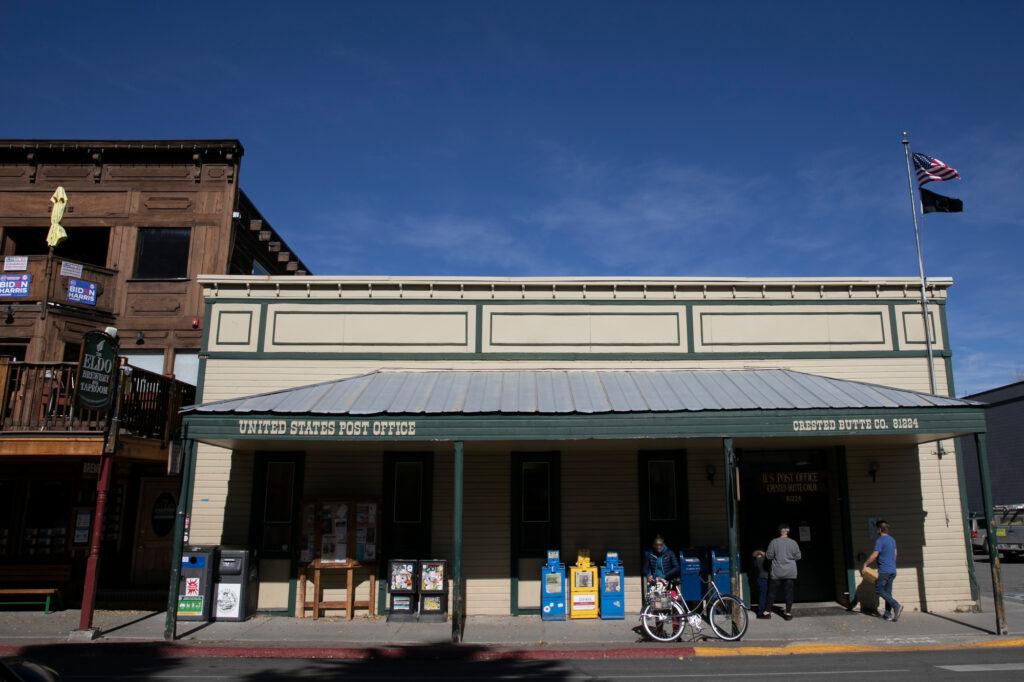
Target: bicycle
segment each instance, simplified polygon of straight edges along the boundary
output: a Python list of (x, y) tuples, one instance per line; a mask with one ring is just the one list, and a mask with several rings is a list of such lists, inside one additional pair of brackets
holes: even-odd
[(698, 635), (702, 630), (702, 617), (721, 640), (736, 641), (742, 638), (748, 628), (748, 610), (741, 599), (731, 594), (722, 594), (712, 578), (701, 580), (708, 585), (706, 592), (692, 610), (678, 591), (671, 589), (667, 581), (658, 577), (649, 589), (647, 603), (640, 616), (643, 629), (650, 638), (662, 642), (669, 642), (678, 639), (689, 625)]

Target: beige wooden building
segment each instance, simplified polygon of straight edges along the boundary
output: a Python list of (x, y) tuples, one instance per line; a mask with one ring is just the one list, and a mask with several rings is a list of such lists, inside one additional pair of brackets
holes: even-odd
[(744, 589), (750, 551), (769, 542), (779, 521), (789, 521), (803, 549), (797, 601), (848, 603), (861, 578), (856, 570), (874, 545), (869, 523), (884, 517), (899, 542), (899, 575), (894, 589), (905, 606), (939, 612), (975, 608), (976, 596), (954, 436), (984, 432), (981, 409), (954, 398), (945, 304), (951, 279), (930, 279), (928, 293), (939, 398), (930, 396), (924, 329), (914, 278), (399, 278), (214, 276), (203, 278), (207, 324), (201, 356), (200, 407), (186, 414), (186, 455), (194, 451), (187, 543), (247, 546), (260, 553), (259, 610), (295, 614), (297, 570), (304, 547), (301, 501), (315, 499), (372, 500), (380, 506), (380, 521), (372, 558), (448, 558), (463, 581), (465, 614), (534, 614), (539, 605), (539, 569), (545, 549), (559, 548), (568, 564), (582, 547), (597, 557), (617, 549), (626, 568), (627, 613), (640, 610), (640, 557), (655, 533), (662, 533), (673, 549), (709, 545), (733, 552), (735, 589)]

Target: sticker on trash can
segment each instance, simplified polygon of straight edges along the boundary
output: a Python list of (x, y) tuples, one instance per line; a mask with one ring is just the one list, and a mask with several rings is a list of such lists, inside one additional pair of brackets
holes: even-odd
[(203, 613), (204, 600), (203, 596), (179, 596), (177, 604), (177, 616), (182, 617), (200, 617)]
[(221, 618), (238, 618), (240, 610), (241, 585), (233, 583), (221, 583), (217, 587), (216, 617)]
[(191, 597), (200, 595), (200, 578), (196, 577), (187, 577), (185, 580), (185, 596)]

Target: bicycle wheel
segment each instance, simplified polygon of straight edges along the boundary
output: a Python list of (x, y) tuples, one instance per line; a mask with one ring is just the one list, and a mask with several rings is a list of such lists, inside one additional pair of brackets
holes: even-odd
[(644, 608), (641, 615), (642, 626), (647, 635), (652, 639), (663, 642), (669, 642), (678, 638), (682, 631), (685, 620), (685, 612), (679, 603), (671, 601), (671, 609), (666, 610), (662, 609), (655, 610), (649, 605)]
[(739, 640), (746, 632), (748, 625), (748, 615), (747, 610), (739, 599), (730, 595), (723, 595), (712, 603), (708, 613), (708, 620), (713, 631), (722, 639), (728, 641)]

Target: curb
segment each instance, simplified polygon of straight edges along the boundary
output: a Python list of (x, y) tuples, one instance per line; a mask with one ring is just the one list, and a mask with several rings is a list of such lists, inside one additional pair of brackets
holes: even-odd
[(690, 658), (696, 655), (695, 647), (689, 646), (599, 648), (553, 649), (502, 649), (469, 645), (431, 645), (412, 648), (394, 647), (310, 647), (210, 645), (100, 643), (75, 643), (61, 642), (18, 646), (0, 645), (0, 656), (23, 656), (31, 658), (44, 651), (93, 657), (110, 656), (139, 656), (169, 658), (230, 658), (360, 660), (397, 661), (464, 661), (468, 662), (619, 659)]
[(776, 646), (757, 645), (641, 646), (602, 648), (589, 647), (561, 648), (507, 649), (496, 647), (440, 644), (410, 647), (392, 646), (241, 646), (229, 644), (170, 644), (163, 642), (94, 642), (90, 643), (52, 642), (17, 645), (0, 645), (0, 656), (13, 655), (32, 656), (44, 650), (88, 656), (156, 656), (170, 658), (225, 658), (229, 657), (364, 660), (461, 660), (465, 662), (493, 662), (497, 660), (580, 660), (760, 656), (815, 655), (850, 653), (899, 653), (929, 651), (951, 651), (971, 649), (1000, 649), (1024, 647), (1024, 637), (967, 642), (920, 644), (825, 644), (809, 642), (780, 643)]
[(909, 645), (851, 645), (794, 642), (775, 646), (756, 645), (640, 646), (609, 648), (581, 647), (560, 649), (556, 648), (512, 649), (474, 645), (448, 645), (442, 644), (410, 647), (392, 646), (375, 647), (271, 646), (240, 646), (228, 644), (172, 644), (161, 642), (105, 642), (83, 643), (54, 642), (18, 645), (0, 645), (0, 656), (22, 656), (33, 657), (45, 651), (93, 657), (106, 656), (138, 656), (176, 658), (226, 658), (372, 660), (386, 661), (435, 660), (477, 662), (481, 661), (647, 659), (708, 657), (712, 658), (847, 654), (858, 653), (896, 653), (982, 649), (1000, 649), (1024, 647), (1024, 637), (970, 642)]

